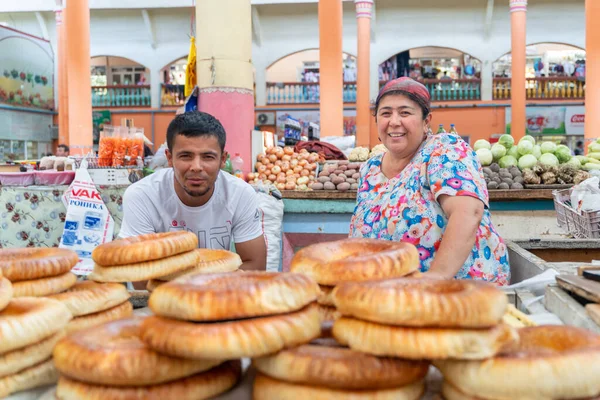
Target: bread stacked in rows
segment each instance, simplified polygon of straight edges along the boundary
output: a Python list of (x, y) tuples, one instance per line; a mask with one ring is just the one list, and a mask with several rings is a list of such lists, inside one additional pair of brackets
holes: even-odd
[(321, 293), (318, 298), (319, 309), (322, 321), (326, 324), (331, 322), (340, 316), (336, 309), (331, 295), (335, 286), (344, 282), (365, 281), (406, 276), (418, 270), (419, 266), (419, 255), (416, 247), (410, 244), (370, 239), (355, 238), (315, 244), (305, 247), (296, 253), (291, 262), (290, 267), (291, 272), (304, 273), (313, 279), (320, 285)]
[(58, 377), (52, 358), (52, 350), (59, 339), (64, 336), (64, 329), (72, 317), (67, 308), (58, 301), (41, 297), (24, 297), (14, 298), (11, 283), (1, 275), (4, 269), (0, 269), (0, 398), (4, 398), (10, 394), (55, 383)]
[(77, 279), (76, 275), (70, 272), (79, 260), (77, 253), (67, 249), (51, 248), (22, 248), (17, 249), (0, 249), (0, 268), (5, 276), (12, 284), (14, 297), (38, 297), (50, 295), (62, 292), (73, 286)]
[(64, 338), (55, 346), (54, 355), (56, 367), (61, 374), (56, 390), (56, 398), (63, 400), (89, 400), (122, 399), (132, 400), (159, 399), (194, 400), (211, 398), (230, 389), (241, 377), (241, 366), (239, 361), (230, 361), (211, 359), (191, 360), (158, 353), (141, 340), (144, 317), (135, 317), (110, 322), (79, 331)]

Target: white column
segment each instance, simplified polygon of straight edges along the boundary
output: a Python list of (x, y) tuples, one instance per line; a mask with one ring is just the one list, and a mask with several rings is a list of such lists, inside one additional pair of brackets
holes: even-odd
[(375, 101), (379, 92), (379, 64), (374, 56), (370, 56), (370, 74), (369, 72), (370, 79), (370, 101)]
[(262, 62), (254, 61), (255, 71), (255, 90), (256, 106), (265, 106), (267, 103), (267, 97), (266, 93), (267, 89), (266, 80), (266, 69)]
[(481, 101), (491, 101), (493, 98), (493, 61), (487, 60), (482, 60), (481, 81)]
[(156, 64), (149, 67), (150, 71), (150, 80), (151, 102), (151, 107), (157, 109), (155, 108), (160, 108), (161, 98), (161, 82), (162, 84), (161, 67), (157, 64)]

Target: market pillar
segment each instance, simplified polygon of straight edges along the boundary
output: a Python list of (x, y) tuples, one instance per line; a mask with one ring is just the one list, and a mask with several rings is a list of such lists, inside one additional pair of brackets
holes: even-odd
[(481, 101), (489, 101), (493, 100), (493, 67), (492, 69), (493, 61), (485, 60), (482, 62), (481, 79)]
[(356, 146), (362, 146), (369, 147), (370, 131), (370, 35), (373, 0), (355, 0), (357, 23), (357, 83), (356, 88), (357, 92), (356, 101)]
[(516, 142), (525, 135), (526, 129), (526, 78), (525, 74), (526, 70), (526, 20), (527, 0), (510, 0), (511, 26), (512, 67), (511, 72), (511, 133)]
[(343, 136), (343, 131), (343, 60), (342, 39), (343, 15), (342, 0), (319, 0), (318, 8), (320, 55), (320, 127), (321, 137), (328, 136)]
[(90, 13), (88, 0), (68, 0), (66, 4), (66, 13), (65, 24), (63, 33), (66, 33), (66, 65), (68, 80), (67, 96), (68, 120), (68, 141), (71, 155), (83, 155), (92, 151), (93, 139), (90, 70)]
[(251, 0), (204, 0), (196, 2), (196, 12), (197, 84), (199, 88), (198, 109), (214, 116), (221, 122), (227, 134), (226, 150), (232, 155), (239, 152), (244, 162), (244, 172), (249, 172), (252, 166), (251, 153), (251, 135), (254, 125), (254, 108), (252, 55)]
[(597, 0), (586, 0), (585, 4), (586, 22), (586, 43), (585, 47), (586, 53), (586, 67), (585, 82), (586, 86), (585, 97), (585, 124), (584, 137), (586, 147), (595, 138), (600, 138), (600, 99), (600, 24), (597, 24), (600, 17), (600, 2)]
[(65, 25), (66, 9), (64, 8), (62, 0), (56, 0), (57, 8), (55, 12), (56, 29), (57, 37), (57, 87), (58, 123), (58, 144), (69, 143), (68, 116), (68, 100), (67, 57), (67, 53), (66, 48), (67, 44), (67, 40), (65, 32)]

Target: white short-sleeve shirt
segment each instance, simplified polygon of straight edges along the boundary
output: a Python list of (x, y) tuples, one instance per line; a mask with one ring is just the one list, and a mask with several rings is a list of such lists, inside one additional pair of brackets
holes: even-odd
[(119, 237), (126, 237), (149, 233), (165, 232), (186, 229), (198, 235), (199, 248), (222, 249), (229, 250), (232, 243), (241, 243), (263, 236), (261, 220), (262, 213), (258, 206), (257, 194), (251, 186), (244, 181), (220, 170), (213, 194), (207, 203), (199, 207), (189, 207), (182, 203), (174, 190), (174, 173), (171, 167), (160, 170), (130, 186), (124, 194), (123, 203), (124, 212)]

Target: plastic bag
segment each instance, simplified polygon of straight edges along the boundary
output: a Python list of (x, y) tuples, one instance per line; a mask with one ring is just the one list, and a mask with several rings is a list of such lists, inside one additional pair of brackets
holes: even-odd
[(168, 161), (166, 156), (167, 144), (163, 143), (153, 156), (151, 161), (148, 166), (149, 169), (155, 170), (163, 168), (168, 168)]
[(257, 193), (258, 201), (258, 205), (262, 212), (262, 217), (261, 222), (267, 248), (267, 261), (266, 270), (276, 272), (282, 270), (281, 262), (282, 246), (283, 224), (284, 205), (279, 191), (272, 185), (264, 185), (262, 182), (254, 186)]
[(599, 189), (600, 179), (597, 177), (592, 177), (573, 187), (571, 194), (571, 204), (573, 208), (579, 212), (584, 211), (595, 211), (600, 210), (600, 187)]
[(87, 276), (93, 269), (94, 263), (90, 255), (95, 247), (106, 242), (112, 241), (114, 230), (114, 221), (91, 178), (87, 169), (87, 159), (83, 159), (72, 183), (63, 195), (62, 200), (67, 210), (63, 232), (60, 242), (59, 247), (73, 250), (79, 255), (79, 262), (72, 270), (74, 274)]

